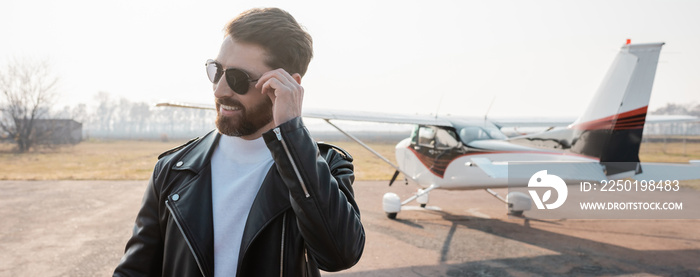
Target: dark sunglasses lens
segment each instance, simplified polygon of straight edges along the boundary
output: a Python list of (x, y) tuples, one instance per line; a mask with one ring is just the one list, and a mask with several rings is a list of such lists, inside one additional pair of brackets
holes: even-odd
[(213, 83), (217, 83), (223, 73), (223, 72), (217, 63), (211, 62), (206, 64), (206, 69), (209, 80)]
[(249, 76), (244, 72), (240, 70), (231, 68), (233, 69), (227, 69), (225, 74), (227, 83), (232, 90), (238, 94), (242, 95), (247, 93), (250, 85), (248, 79), (249, 81)]

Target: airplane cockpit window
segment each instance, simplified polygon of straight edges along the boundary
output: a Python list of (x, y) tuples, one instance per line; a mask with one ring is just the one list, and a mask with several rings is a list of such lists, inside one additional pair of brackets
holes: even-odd
[(411, 137), (411, 143), (414, 145), (418, 144), (418, 133), (420, 128), (419, 126), (415, 126), (412, 132)]
[(417, 134), (415, 130), (413, 136), (414, 134), (413, 142), (418, 144), (418, 145), (432, 148), (441, 149), (452, 148), (459, 147), (460, 143), (455, 132), (449, 129), (444, 129), (431, 126), (422, 126), (417, 129)]
[(459, 135), (463, 143), (467, 144), (472, 141), (478, 140), (497, 139), (504, 139), (505, 137), (501, 132), (495, 129), (491, 130), (475, 126), (470, 126), (462, 128), (459, 132)]
[(459, 142), (455, 133), (453, 130), (443, 129), (437, 129), (436, 136), (436, 148), (454, 148), (459, 146)]
[(418, 145), (433, 147), (435, 143), (435, 130), (430, 127), (422, 126), (419, 128), (418, 135)]

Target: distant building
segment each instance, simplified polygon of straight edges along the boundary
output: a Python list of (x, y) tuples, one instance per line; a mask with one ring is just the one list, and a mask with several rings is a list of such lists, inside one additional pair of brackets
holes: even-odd
[(76, 144), (82, 141), (82, 123), (76, 121), (71, 119), (36, 119), (34, 125), (34, 134), (38, 136), (38, 138), (41, 142), (53, 144)]

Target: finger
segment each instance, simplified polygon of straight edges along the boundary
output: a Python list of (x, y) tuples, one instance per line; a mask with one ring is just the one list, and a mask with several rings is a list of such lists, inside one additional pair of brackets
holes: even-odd
[(290, 100), (297, 102), (302, 101), (304, 92), (303, 87), (296, 82), (290, 82), (287, 80), (281, 80), (275, 77), (273, 77), (268, 79), (262, 86), (261, 93), (266, 94), (274, 94), (277, 96), (282, 96), (285, 98), (291, 98)]
[(264, 95), (267, 95), (273, 105), (273, 107), (274, 107), (277, 96), (276, 97), (275, 93), (264, 93)]
[(284, 83), (276, 78), (270, 78), (263, 86), (262, 92), (268, 95), (274, 104), (278, 104), (275, 99), (280, 98), (283, 100), (282, 106), (298, 106), (298, 108), (294, 108), (300, 110), (303, 100), (303, 96), (304, 92), (302, 87), (297, 84), (297, 87), (293, 88), (289, 88), (287, 85), (290, 83)]
[(292, 76), (292, 75), (285, 70), (281, 68), (275, 70), (273, 70), (272, 73), (283, 82), (296, 83), (296, 81)]
[(266, 72), (261, 76), (256, 84), (256, 88), (259, 88), (265, 83), (272, 78), (276, 78), (280, 80), (281, 82), (290, 84), (289, 86), (293, 84), (297, 84), (297, 86), (299, 82), (296, 81), (295, 78), (283, 69), (279, 68), (280, 69), (273, 70)]
[(280, 78), (280, 76), (276, 76), (280, 73), (277, 73), (277, 70), (272, 70), (264, 73), (263, 74), (258, 80), (256, 87), (261, 87), (271, 79), (274, 78)]
[(280, 93), (284, 91), (288, 92), (292, 90), (288, 87), (287, 87), (285, 83), (281, 82), (279, 79), (275, 78), (269, 78), (262, 86), (262, 90), (260, 91), (264, 94), (272, 94), (276, 95), (279, 91)]

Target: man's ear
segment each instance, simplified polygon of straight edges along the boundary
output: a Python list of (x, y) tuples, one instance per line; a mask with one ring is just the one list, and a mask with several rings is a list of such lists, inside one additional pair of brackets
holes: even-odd
[(292, 73), (292, 76), (296, 81), (298, 84), (301, 84), (301, 80), (302, 76), (298, 73), (294, 73), (293, 75)]

